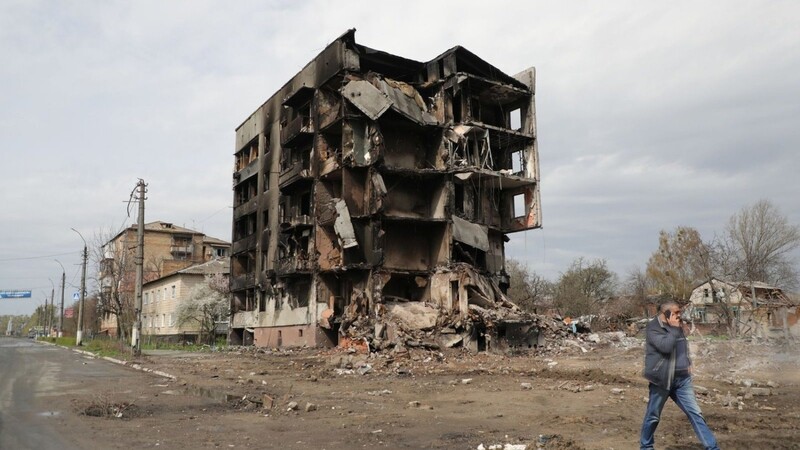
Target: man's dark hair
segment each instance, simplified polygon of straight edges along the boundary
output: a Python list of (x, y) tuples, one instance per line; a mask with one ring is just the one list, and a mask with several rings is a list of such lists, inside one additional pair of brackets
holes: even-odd
[(659, 307), (658, 312), (663, 313), (670, 309), (674, 306), (676, 306), (680, 308), (680, 306), (677, 302), (673, 301), (668, 301), (659, 305)]

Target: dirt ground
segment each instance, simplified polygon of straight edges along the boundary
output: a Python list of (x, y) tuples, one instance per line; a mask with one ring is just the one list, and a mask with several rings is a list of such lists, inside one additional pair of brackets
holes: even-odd
[[(108, 447), (123, 448), (230, 448), (351, 449), (355, 448), (434, 449), (523, 448), (570, 449), (638, 449), (638, 433), (646, 403), (647, 383), (640, 377), (643, 355), (641, 339), (600, 334), (599, 343), (569, 339), (542, 351), (509, 356), (415, 349), (405, 352), (367, 355), (339, 349), (286, 351), (240, 348), (222, 352), (194, 353), (168, 352), (146, 356), (138, 361), (142, 366), (176, 375), (176, 381), (154, 376), (140, 387), (103, 386), (85, 398), (75, 399), (75, 411), (86, 412), (101, 403), (106, 414), (81, 415), (81, 422), (96, 436), (114, 436)], [(692, 342), (698, 400), (723, 449), (800, 449), (800, 355), (798, 344), (697, 340)], [(669, 401), (656, 435), (659, 449), (701, 449), (684, 415)]]

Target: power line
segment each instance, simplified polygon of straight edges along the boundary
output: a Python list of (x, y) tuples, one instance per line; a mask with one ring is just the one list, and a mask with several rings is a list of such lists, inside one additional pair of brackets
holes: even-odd
[(0, 259), (0, 262), (12, 261), (27, 260), (46, 258), (49, 258), (57, 256), (62, 256), (71, 255), (75, 252), (68, 252), (70, 253), (66, 253), (47, 255), (30, 257), (8, 258), (4, 258)]

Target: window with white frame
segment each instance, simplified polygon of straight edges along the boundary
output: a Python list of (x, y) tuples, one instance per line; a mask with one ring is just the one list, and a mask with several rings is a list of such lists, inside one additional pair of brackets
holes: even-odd
[(171, 298), (176, 298), (176, 287), (177, 286), (173, 285), (171, 287)]
[(169, 318), (169, 325), (170, 327), (174, 327), (175, 325), (175, 321), (173, 313), (170, 313)]

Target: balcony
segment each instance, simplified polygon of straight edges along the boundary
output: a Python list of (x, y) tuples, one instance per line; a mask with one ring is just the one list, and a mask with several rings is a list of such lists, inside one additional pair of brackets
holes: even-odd
[(289, 216), (282, 218), (280, 225), (282, 231), (286, 231), (296, 227), (311, 226), (315, 223), (310, 215), (303, 215), (297, 214), (295, 215)]
[(172, 245), (170, 248), (170, 253), (174, 256), (191, 256), (193, 253), (193, 245)]
[(254, 234), (245, 237), (237, 240), (233, 244), (232, 253), (237, 254), (249, 250), (256, 248), (258, 235), (254, 233)]
[(310, 142), (313, 137), (314, 129), (310, 116), (299, 115), (282, 127), (281, 132), (281, 142), (283, 147), (295, 147)]
[(290, 167), (281, 171), (279, 182), (279, 188), (283, 189), (300, 180), (306, 180), (312, 178), (311, 170), (307, 161), (302, 163), (297, 163)]
[(255, 276), (253, 273), (243, 274), (244, 275), (235, 276), (231, 279), (230, 286), (231, 291), (236, 291), (255, 286)]
[(313, 261), (300, 257), (290, 256), (278, 260), (276, 264), (275, 271), (279, 276), (284, 276), (301, 273), (308, 273), (312, 271), (313, 267)]

